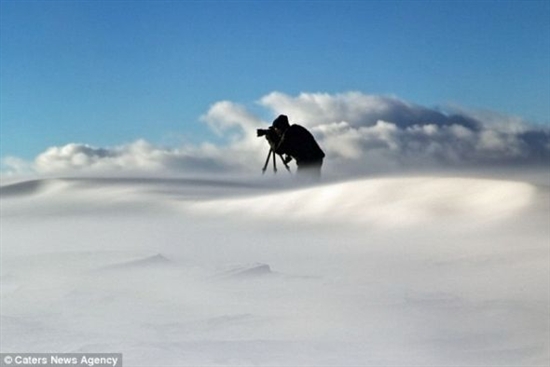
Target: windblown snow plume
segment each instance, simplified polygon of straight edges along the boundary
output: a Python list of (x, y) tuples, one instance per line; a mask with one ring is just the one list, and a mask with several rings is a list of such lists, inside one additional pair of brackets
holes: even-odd
[(2, 233), (0, 279), (1, 352), (122, 352), (125, 366), (339, 366), (343, 367), (416, 366), (497, 366), (501, 367), (548, 366), (550, 359), (550, 268), (549, 183), (468, 176), (396, 176), (340, 180), (309, 187), (273, 185), (263, 178), (150, 178), (93, 177), (38, 179), (0, 186)]
[[(483, 165), (539, 165), (547, 162), (550, 157), (550, 130), (546, 126), (530, 124), (520, 118), (491, 112), (470, 111), (456, 108), (445, 111), (416, 105), (394, 97), (371, 95), (355, 92), (339, 94), (304, 93), (294, 97), (274, 91), (257, 101), (272, 117), (282, 113), (288, 115), (292, 123), (298, 123), (310, 129), (327, 154), (325, 169), (339, 174), (351, 172), (368, 172), (409, 167), (427, 168), (449, 166), (469, 167)], [(64, 146), (50, 148), (38, 156), (33, 164), (27, 165), (12, 156), (3, 162), (13, 171), (30, 166), (39, 173), (147, 171), (194, 172), (254, 171), (263, 163), (267, 147), (264, 140), (256, 138), (255, 129), (269, 125), (271, 120), (263, 120), (244, 106), (230, 101), (215, 102), (201, 119), (224, 142), (216, 144), (206, 142), (199, 145), (188, 145), (176, 148), (157, 147), (143, 140), (117, 147), (93, 147), (86, 144), (71, 143)]]

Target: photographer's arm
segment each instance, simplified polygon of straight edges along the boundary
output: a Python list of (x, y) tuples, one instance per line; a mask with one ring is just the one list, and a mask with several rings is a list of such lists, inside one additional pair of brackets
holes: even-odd
[(277, 142), (273, 145), (273, 149), (277, 154), (282, 155), (284, 154), (288, 156), (288, 140), (286, 136), (286, 134), (283, 134)]

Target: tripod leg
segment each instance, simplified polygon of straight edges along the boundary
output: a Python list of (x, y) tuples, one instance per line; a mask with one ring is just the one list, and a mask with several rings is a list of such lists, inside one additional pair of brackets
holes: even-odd
[(276, 161), (276, 154), (272, 149), (273, 157), (273, 168), (275, 174), (277, 172)]
[(265, 172), (269, 163), (269, 161), (271, 157), (272, 153), (273, 153), (274, 156), (274, 153), (272, 149), (271, 148), (268, 154), (267, 158), (264, 165), (262, 169), (262, 174), (265, 174)]
[(279, 156), (285, 167), (289, 173), (292, 173), (289, 166), (288, 165), (285, 161), (282, 155), (279, 154)]

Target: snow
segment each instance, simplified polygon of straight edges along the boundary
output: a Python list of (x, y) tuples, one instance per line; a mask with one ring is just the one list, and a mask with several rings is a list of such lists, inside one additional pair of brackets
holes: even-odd
[(126, 366), (546, 366), (550, 361), (550, 191), (548, 182), (463, 175), (455, 177), (431, 174), (330, 180), (310, 187), (290, 184), (288, 176), (172, 178), (104, 177), (36, 179), (1, 186), (1, 352), (121, 352)]

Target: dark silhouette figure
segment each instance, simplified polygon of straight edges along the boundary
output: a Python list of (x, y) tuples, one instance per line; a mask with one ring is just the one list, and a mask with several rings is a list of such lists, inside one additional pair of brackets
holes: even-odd
[(280, 138), (274, 149), (276, 154), (286, 155), (285, 162), (289, 163), (293, 158), (296, 162), (298, 175), (302, 177), (309, 177), (319, 179), (322, 165), (325, 155), (310, 132), (305, 128), (296, 124), (290, 125), (286, 115), (280, 115), (272, 122), (272, 127)]

